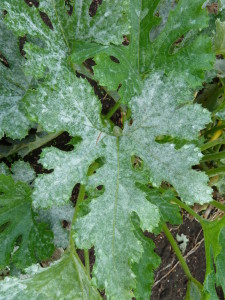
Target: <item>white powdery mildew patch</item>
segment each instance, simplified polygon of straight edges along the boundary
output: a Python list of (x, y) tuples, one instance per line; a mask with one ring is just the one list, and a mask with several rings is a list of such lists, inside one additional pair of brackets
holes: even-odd
[(85, 40), (99, 43), (105, 45), (112, 43), (118, 45), (122, 43), (123, 39), (123, 35), (128, 35), (130, 31), (129, 24), (130, 26), (129, 17), (129, 0), (121, 1), (117, 0), (113, 1), (107, 0), (103, 1), (101, 5), (99, 5), (96, 15), (90, 18), (89, 12), (89, 8), (92, 1), (91, 0), (87, 1), (80, 0), (76, 1), (74, 10), (77, 22), (76, 30), (75, 35), (77, 40)]
[(156, 136), (167, 135), (178, 138), (185, 139), (190, 141), (197, 138), (200, 130), (210, 121), (210, 113), (199, 105), (187, 103), (190, 98), (190, 94), (186, 88), (184, 83), (169, 77), (167, 79), (156, 73), (146, 80), (145, 86), (141, 95), (133, 98), (131, 108), (133, 112), (133, 118), (134, 122), (132, 127), (127, 126), (124, 131), (125, 136), (124, 143), (128, 145), (130, 144), (131, 150), (135, 154), (142, 158), (149, 168), (151, 173), (151, 181), (155, 186), (159, 186), (162, 181), (168, 181), (174, 186), (183, 200), (188, 204), (199, 203), (206, 203), (212, 200), (211, 196), (212, 190), (207, 184), (209, 178), (203, 173), (192, 170), (192, 166), (198, 164), (202, 156), (199, 149), (192, 144), (184, 146), (177, 150), (173, 144), (158, 144), (155, 140)]
[(107, 137), (101, 142), (105, 144), (105, 151), (101, 154), (105, 156), (106, 162), (104, 166), (97, 170), (96, 174), (92, 175), (89, 179), (88, 184), (94, 187), (104, 184), (105, 190), (104, 194), (97, 198), (92, 200), (88, 206), (90, 211), (87, 215), (78, 220), (75, 225), (75, 239), (78, 246), (87, 249), (94, 245), (96, 260), (93, 273), (94, 281), (99, 287), (104, 286), (107, 294), (114, 299), (128, 299), (133, 296), (130, 291), (135, 285), (135, 276), (132, 271), (129, 262), (138, 262), (142, 254), (143, 250), (141, 243), (134, 233), (134, 228), (131, 219), (132, 212), (139, 216), (141, 229), (152, 231), (159, 221), (159, 214), (156, 206), (147, 201), (144, 193), (135, 186), (135, 181), (143, 179), (143, 174), (137, 173), (131, 168), (129, 168), (130, 162), (129, 152), (127, 152), (127, 145), (122, 145), (120, 149), (119, 160), (117, 160), (116, 141), (116, 137)]
[(17, 161), (12, 165), (11, 170), (13, 174), (12, 176), (15, 182), (20, 181), (24, 182), (29, 184), (32, 183), (36, 176), (35, 172), (32, 168), (28, 162), (21, 161)]
[(0, 63), (0, 138), (5, 134), (10, 137), (14, 139), (22, 139), (27, 133), (30, 126), (30, 123), (25, 116), (24, 112), (20, 106), (22, 98), (26, 91), (28, 87), (29, 79), (25, 77), (22, 68), (25, 61), (23, 57), (19, 54), (19, 48), (18, 39), (14, 36), (12, 32), (8, 30), (0, 19), (0, 51), (5, 57), (8, 63), (8, 67), (7, 67)]
[(12, 165), (11, 169), (11, 173), (7, 165), (5, 163), (1, 163), (0, 166), (0, 174), (8, 175), (12, 175), (13, 178), (15, 182), (19, 181), (24, 182), (29, 184), (30, 183), (34, 180), (35, 176), (35, 172), (27, 162), (21, 161), (17, 161)]
[[(93, 289), (87, 276), (76, 257), (72, 257), (65, 255), (62, 259), (54, 263), (53, 262), (49, 268), (42, 268), (35, 266), (37, 265), (32, 266), (26, 270), (27, 275), (23, 276), (20, 278), (7, 278), (3, 281), (0, 282), (0, 299), (15, 300), (23, 300), (56, 299), (63, 299), (68, 300), (75, 299), (79, 300), (86, 299), (91, 299), (95, 300), (99, 299), (97, 292)], [(75, 263), (77, 267), (73, 267)], [(82, 285), (79, 284), (81, 280)]]
[(87, 178), (87, 172), (90, 165), (99, 157), (98, 150), (96, 143), (99, 133), (100, 132), (94, 130), (89, 132), (89, 137), (88, 134), (80, 144), (75, 146), (75, 150), (69, 152), (65, 152), (55, 148), (48, 148), (43, 150), (40, 161), (46, 169), (53, 169), (53, 173), (46, 175), (40, 175), (35, 182), (35, 188), (33, 194), (33, 206), (36, 208), (47, 208), (56, 205), (61, 206), (69, 201), (73, 188), (76, 183), (86, 184)]
[(67, 248), (69, 241), (69, 231), (62, 226), (62, 221), (67, 221), (70, 225), (71, 223), (74, 211), (74, 207), (70, 204), (67, 205), (59, 207), (53, 207), (47, 210), (38, 211), (40, 217), (40, 221), (43, 222), (47, 223), (51, 226), (50, 227), (54, 234), (54, 243), (56, 247), (58, 247)]
[(23, 112), (19, 110), (19, 107), (22, 96), (4, 95), (5, 96), (0, 96), (0, 139), (5, 134), (10, 137), (14, 139), (21, 139), (27, 135), (30, 124), (30, 123)]
[(211, 121), (210, 113), (197, 104), (192, 105), (192, 94), (183, 80), (179, 80), (171, 76), (169, 77), (164, 77), (159, 73), (153, 73), (145, 82), (141, 95), (133, 98), (131, 102), (131, 109), (133, 112), (133, 120), (134, 120), (132, 128), (127, 127), (126, 130), (131, 131), (135, 128), (146, 128), (154, 140), (159, 135), (169, 135), (189, 140), (197, 138), (201, 129), (205, 127), (203, 126)]

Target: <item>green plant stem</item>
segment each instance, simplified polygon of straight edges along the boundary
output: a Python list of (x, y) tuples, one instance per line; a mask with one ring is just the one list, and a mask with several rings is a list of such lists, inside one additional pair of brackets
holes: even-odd
[(114, 106), (112, 108), (107, 114), (105, 117), (105, 119), (110, 119), (120, 106), (121, 104), (121, 100), (118, 100)]
[(225, 211), (225, 205), (221, 204), (220, 202), (213, 200), (210, 204), (223, 211), (224, 213)]
[(47, 133), (41, 137), (37, 137), (35, 141), (29, 142), (29, 137), (22, 140), (10, 150), (5, 154), (0, 154), (0, 159), (4, 158), (2, 157), (7, 157), (16, 153), (23, 157), (25, 156), (34, 150), (41, 147), (42, 146), (54, 139), (63, 133), (64, 132), (58, 132), (54, 133)]
[(204, 144), (200, 147), (201, 151), (204, 151), (217, 145), (225, 144), (225, 140), (224, 139), (222, 140), (215, 140)]
[(165, 223), (162, 227), (163, 230), (173, 249), (184, 271), (189, 280), (193, 282), (201, 289), (203, 289), (203, 288), (202, 284), (193, 277), (190, 271), (182, 254), (176, 242), (168, 228), (166, 224)]
[[(73, 225), (75, 220), (76, 220), (80, 207), (81, 202), (84, 200), (85, 194), (85, 187), (84, 185), (80, 185), (80, 188), (77, 200), (76, 205), (73, 216), (71, 226)], [(70, 250), (75, 249), (75, 247), (72, 235), (73, 232), (71, 228), (70, 235)]]
[[(76, 219), (80, 208), (80, 204), (83, 202), (85, 195), (85, 187), (84, 185), (80, 185), (79, 193), (78, 196), (72, 220), (72, 222), (71, 226), (73, 225)], [(90, 278), (90, 266), (89, 257), (89, 253), (88, 249), (84, 249), (85, 266), (87, 273), (89, 276)], [(92, 175), (96, 169), (99, 165), (98, 163), (94, 162), (89, 168), (87, 175), (88, 176)], [(71, 228), (70, 235), (70, 251), (75, 252), (75, 246), (74, 241), (72, 235), (72, 230)]]
[(90, 266), (89, 255), (89, 251), (90, 250), (86, 249), (84, 251), (85, 267), (87, 272), (90, 277)]
[(201, 224), (205, 221), (192, 209), (187, 205), (181, 201), (176, 198), (173, 198), (173, 201), (177, 203), (178, 205), (184, 209), (191, 215), (196, 218), (197, 221)]
[[(85, 195), (85, 187), (84, 185), (80, 185), (80, 188), (78, 197), (76, 205), (75, 210), (72, 221), (72, 223), (73, 225), (76, 219), (80, 208), (80, 204), (83, 202)], [(90, 276), (90, 271), (89, 254), (88, 249), (84, 249), (85, 267), (88, 275)], [(70, 239), (72, 242), (71, 246), (75, 249), (75, 247), (72, 235), (72, 229), (70, 233), (71, 234)]]
[(201, 160), (201, 162), (207, 161), (216, 160), (220, 159), (225, 158), (225, 151), (221, 151), (221, 152), (209, 154), (203, 156)]
[(218, 175), (225, 174), (225, 166), (222, 167), (214, 168), (213, 168), (206, 171), (206, 174), (210, 177), (212, 177)]

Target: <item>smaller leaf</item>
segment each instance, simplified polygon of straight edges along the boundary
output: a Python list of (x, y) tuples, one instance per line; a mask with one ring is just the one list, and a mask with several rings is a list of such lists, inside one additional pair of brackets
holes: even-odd
[(199, 286), (193, 282), (191, 281), (188, 282), (187, 293), (185, 299), (186, 300), (203, 300), (207, 299), (205, 298), (206, 296), (203, 291), (199, 288)]
[(22, 268), (27, 266), (34, 262), (42, 260), (50, 257), (54, 249), (52, 242), (53, 236), (52, 232), (48, 230), (47, 226), (43, 223), (38, 223), (35, 221), (34, 214), (31, 207), (31, 190), (27, 184), (20, 182), (15, 183), (11, 176), (2, 175), (0, 177), (0, 249), (1, 247), (0, 256), (0, 268), (7, 266), (10, 262), (14, 262), (18, 267)]
[(136, 288), (134, 289), (134, 293), (136, 300), (141, 300), (150, 299), (151, 293), (151, 288), (154, 282), (154, 271), (159, 267), (160, 263), (160, 258), (154, 251), (155, 246), (152, 240), (144, 236), (139, 226), (138, 217), (133, 218), (133, 223), (136, 231), (135, 232), (136, 237), (141, 241), (143, 248), (143, 253), (141, 258), (138, 263), (134, 263), (132, 269), (136, 277)]
[(182, 223), (182, 219), (178, 205), (172, 203), (173, 199), (175, 196), (173, 192), (169, 190), (165, 191), (164, 193), (160, 193), (160, 191), (156, 188), (149, 189), (147, 186), (142, 185), (141, 188), (147, 194), (147, 198), (150, 202), (158, 207), (160, 214), (160, 221), (159, 225), (154, 231), (155, 235), (161, 232), (162, 230), (161, 226), (165, 223), (168, 222), (173, 225), (178, 225)]
[(63, 299), (68, 300), (74, 299), (79, 300), (89, 300), (87, 299), (95, 300), (100, 299), (98, 292), (92, 287), (89, 279), (78, 257), (74, 255), (65, 255), (61, 260), (54, 263), (47, 269), (38, 267), (34, 265), (26, 270), (27, 274), (20, 278), (7, 278), (0, 283), (0, 289), (1, 299), (22, 300), (39, 300), (43, 299), (48, 300), (59, 300)]

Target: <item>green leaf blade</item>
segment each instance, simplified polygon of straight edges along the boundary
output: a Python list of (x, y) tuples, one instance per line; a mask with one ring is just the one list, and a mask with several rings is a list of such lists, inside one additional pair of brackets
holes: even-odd
[(1, 205), (0, 210), (0, 225), (2, 228), (0, 235), (0, 243), (1, 247), (0, 258), (0, 266), (3, 267), (7, 266), (12, 260), (18, 267), (23, 268), (30, 265), (33, 262), (48, 258), (52, 254), (54, 247), (52, 243), (53, 236), (44, 223), (39, 224), (35, 221), (31, 206), (31, 190), (27, 185), (21, 182), (15, 183), (10, 176), (0, 175), (0, 201)]

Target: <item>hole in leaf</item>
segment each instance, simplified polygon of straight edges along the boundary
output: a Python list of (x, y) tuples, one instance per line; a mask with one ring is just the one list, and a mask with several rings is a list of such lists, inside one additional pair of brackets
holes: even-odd
[(218, 13), (218, 8), (219, 10), (218, 5), (218, 3), (214, 3), (206, 5), (206, 7), (208, 11), (209, 14), (213, 14), (217, 15)]
[(32, 7), (34, 5), (36, 7), (40, 6), (39, 5), (39, 1), (35, 0), (25, 0), (25, 2), (28, 6)]
[(121, 43), (125, 46), (127, 46), (131, 43), (130, 42), (127, 36), (125, 34), (123, 37), (123, 42)]
[(118, 64), (120, 63), (119, 59), (115, 58), (117, 57), (111, 56), (110, 55), (110, 59), (114, 62)]
[(97, 190), (102, 190), (103, 189), (103, 185), (99, 185), (98, 187), (97, 185)]
[(133, 119), (131, 118), (128, 125), (131, 126), (133, 123)]
[(177, 39), (171, 46), (169, 50), (169, 54), (173, 54), (177, 52), (180, 48), (180, 46), (181, 46), (184, 39), (184, 35), (183, 35)]
[(98, 8), (102, 3), (102, 0), (93, 0), (89, 7), (89, 13), (90, 17), (92, 17), (96, 15)]
[(224, 300), (225, 299), (224, 296), (223, 290), (221, 286), (216, 286), (216, 285), (215, 283), (215, 288), (217, 295), (220, 300)]
[(66, 5), (68, 15), (71, 16), (73, 12), (73, 5), (71, 0), (65, 0), (65, 7)]
[(90, 71), (93, 76), (94, 74), (93, 66), (97, 65), (96, 64), (94, 60), (92, 59), (94, 58), (88, 58), (90, 59), (86, 59), (83, 63), (84, 66)]
[(134, 154), (131, 158), (131, 162), (132, 166), (135, 170), (142, 170), (143, 168), (143, 160), (139, 157), (135, 155)]
[(119, 91), (122, 86), (122, 84), (119, 84), (118, 88), (117, 89), (117, 93)]
[(5, 67), (10, 68), (10, 66), (5, 56), (0, 52), (0, 61)]
[(52, 24), (51, 21), (46, 13), (39, 11), (39, 13), (44, 23), (52, 30), (54, 29)]
[(80, 184), (78, 182), (74, 187), (72, 191), (71, 197), (70, 200), (74, 205), (75, 207), (79, 193), (80, 188)]
[(71, 226), (71, 223), (66, 220), (62, 220), (62, 227), (65, 229), (70, 230)]
[(24, 46), (26, 42), (26, 36), (22, 37), (20, 37), (19, 40), (19, 46), (20, 52), (23, 57), (25, 57), (26, 53), (24, 50)]
[(15, 246), (20, 246), (22, 242), (22, 238), (23, 240), (22, 235), (19, 235), (15, 241)]
[[(5, 223), (0, 226), (0, 233), (4, 232), (10, 224), (9, 220), (8, 222)], [(0, 194), (1, 196), (1, 192)]]

